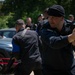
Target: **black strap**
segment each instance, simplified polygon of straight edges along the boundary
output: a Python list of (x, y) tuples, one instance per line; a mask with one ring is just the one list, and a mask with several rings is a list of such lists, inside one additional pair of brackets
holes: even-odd
[(21, 37), (24, 37), (26, 33), (27, 29), (24, 29), (21, 35)]

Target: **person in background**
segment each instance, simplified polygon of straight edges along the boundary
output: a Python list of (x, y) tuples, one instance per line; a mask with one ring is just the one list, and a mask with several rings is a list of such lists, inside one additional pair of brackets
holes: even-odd
[(46, 8), (43, 12), (43, 14), (40, 14), (38, 17), (37, 30), (36, 30), (40, 37), (40, 30), (42, 29), (44, 22), (45, 24), (48, 20), (48, 8)]
[(38, 22), (42, 21), (44, 18), (43, 14), (39, 14), (41, 15), (38, 15)]
[(68, 20), (72, 21), (73, 23), (74, 19), (74, 15), (70, 14), (68, 18)]
[[(67, 27), (74, 28), (75, 28), (75, 24), (74, 15), (70, 14), (67, 20), (66, 18), (65, 21), (65, 22), (69, 23), (64, 25), (67, 25)], [(69, 24), (70, 23), (72, 24)]]
[(36, 32), (36, 31), (29, 30), (25, 29), (26, 26), (23, 20), (22, 19), (18, 19), (15, 24), (15, 27), (17, 32), (14, 36), (12, 40), (12, 44), (13, 48), (12, 52), (12, 56), (11, 60), (15, 59), (15, 61), (20, 61), (16, 66), (15, 70), (15, 74), (13, 75), (30, 75), (31, 72), (34, 71), (34, 74), (37, 75), (42, 75), (41, 66), (41, 58), (38, 45), (38, 36)]
[(36, 31), (38, 34), (39, 35), (40, 35), (40, 31), (42, 27), (43, 23), (44, 16), (42, 15), (44, 14), (40, 14), (39, 16), (38, 14), (37, 22), (37, 26)]
[(43, 13), (44, 19), (48, 19), (48, 9), (50, 8), (46, 8)]
[(36, 26), (33, 22), (32, 24), (32, 20), (29, 16), (26, 20), (26, 28), (32, 30), (36, 30)]
[(42, 63), (43, 71), (43, 75), (73, 75), (73, 73), (71, 72), (73, 68), (72, 67), (74, 59), (73, 51), (75, 50), (75, 29), (73, 29), (72, 33), (68, 33), (67, 29), (68, 31), (68, 29), (65, 24), (64, 18), (65, 16), (65, 12), (64, 8), (60, 5), (51, 5), (53, 6), (49, 7), (48, 12), (49, 17), (48, 18), (48, 23), (47, 21), (44, 25), (43, 23), (43, 27), (42, 27), (40, 35), (41, 37), (43, 50), (41, 51)]

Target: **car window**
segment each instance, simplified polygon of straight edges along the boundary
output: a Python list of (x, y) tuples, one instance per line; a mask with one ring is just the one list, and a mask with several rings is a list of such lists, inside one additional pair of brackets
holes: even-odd
[(4, 32), (3, 35), (4, 36), (7, 38), (11, 38), (15, 35), (15, 31), (6, 31), (8, 32)]
[(0, 31), (0, 36), (2, 36), (3, 32)]

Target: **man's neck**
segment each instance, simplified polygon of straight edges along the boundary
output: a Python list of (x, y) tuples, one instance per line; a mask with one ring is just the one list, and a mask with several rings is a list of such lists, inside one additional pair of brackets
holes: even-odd
[(28, 26), (31, 26), (32, 23), (27, 23)]

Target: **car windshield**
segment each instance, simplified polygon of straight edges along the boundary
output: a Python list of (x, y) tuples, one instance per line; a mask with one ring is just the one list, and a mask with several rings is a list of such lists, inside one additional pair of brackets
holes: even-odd
[(9, 32), (8, 30), (6, 33), (5, 31), (3, 36), (7, 38), (11, 38), (15, 35), (15, 31), (11, 31)]
[(16, 34), (16, 30), (14, 29), (2, 29), (4, 30), (0, 30), (0, 36), (2, 36), (4, 38), (11, 38)]

